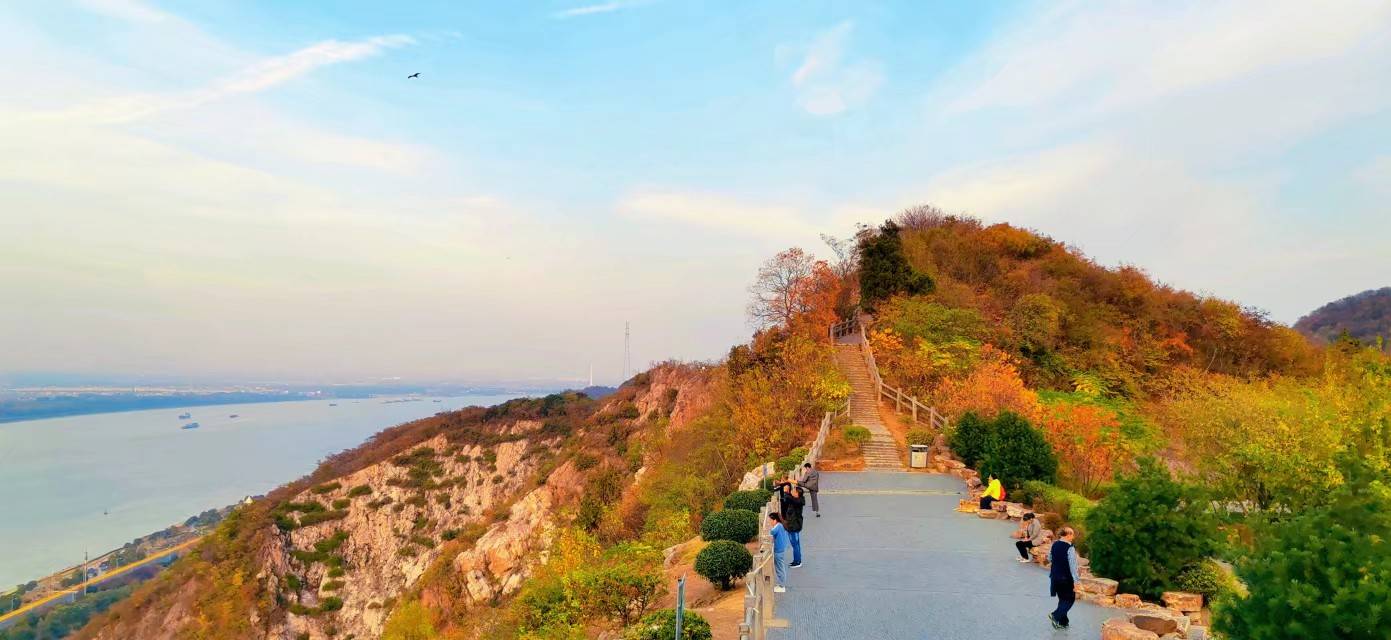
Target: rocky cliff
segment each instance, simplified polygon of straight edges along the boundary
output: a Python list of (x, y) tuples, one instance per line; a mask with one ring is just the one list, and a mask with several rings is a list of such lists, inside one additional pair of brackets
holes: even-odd
[(517, 591), (530, 572), (545, 559), (555, 528), (571, 519), (589, 474), (602, 465), (640, 467), (643, 460), (619, 460), (612, 443), (637, 431), (624, 426), (657, 418), (682, 423), (708, 406), (709, 372), (697, 367), (663, 366), (643, 375), (601, 403), (576, 394), (516, 401), (491, 409), (471, 409), (387, 430), (357, 450), (337, 456), (309, 478), (290, 484), (237, 514), (197, 552), (88, 627), (78, 637), (104, 640), (205, 638), (306, 639), (379, 638), (398, 601), (416, 597), (436, 611), (463, 612), (481, 604), (495, 604)]

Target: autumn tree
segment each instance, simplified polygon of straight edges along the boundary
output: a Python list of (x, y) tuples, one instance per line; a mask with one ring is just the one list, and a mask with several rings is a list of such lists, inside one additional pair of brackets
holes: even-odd
[(755, 282), (748, 288), (752, 298), (747, 309), (750, 322), (758, 329), (776, 326), (790, 326), (797, 315), (809, 312), (821, 285), (815, 282), (819, 270), (829, 273), (829, 267), (798, 248), (792, 248), (781, 252), (768, 260), (760, 267)]
[(1002, 352), (988, 345), (981, 347), (979, 364), (965, 377), (952, 377), (944, 380), (933, 395), (939, 409), (950, 416), (973, 412), (984, 417), (992, 417), (1003, 411), (1011, 411), (1031, 422), (1038, 420), (1040, 407), (1037, 394), (1025, 385), (1016, 368)]
[(1059, 460), (1063, 484), (1083, 494), (1094, 495), (1101, 484), (1113, 475), (1123, 452), (1119, 418), (1115, 412), (1100, 406), (1059, 401), (1042, 408), (1040, 423), (1043, 433)]

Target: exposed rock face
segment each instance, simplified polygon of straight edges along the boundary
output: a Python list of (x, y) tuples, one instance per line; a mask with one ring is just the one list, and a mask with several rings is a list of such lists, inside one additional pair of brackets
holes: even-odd
[[(341, 599), (341, 609), (331, 616), (288, 615), (282, 632), (270, 637), (326, 637), (331, 628), (341, 637), (355, 633), (360, 638), (379, 637), (390, 611), (386, 601), (397, 597), (418, 579), (439, 556), (444, 537), (453, 537), (469, 527), (485, 526), (490, 511), (501, 507), (533, 477), (539, 458), (529, 454), (536, 445), (526, 439), (487, 447), (477, 445), (453, 446), (441, 435), (409, 450), (420, 458), (433, 451), (428, 466), (438, 465), (438, 472), (430, 475), (425, 488), (411, 485), (410, 468), (392, 460), (376, 464), (335, 481), (339, 486), (326, 492), (317, 487), (295, 496), (292, 502), (318, 502), (335, 506), (347, 500), (346, 517), (296, 529), (284, 536), (284, 545), (265, 562), (261, 580), (284, 582), (287, 575), (295, 575), (303, 586), (300, 590), (282, 589), (284, 596), (309, 608), (320, 607), (330, 596)], [(515, 506), (508, 520), (491, 526), (478, 544), (489, 541), (489, 550), (499, 557), (512, 557), (496, 549), (522, 546), (520, 540), (542, 533), (534, 508), (540, 500), (528, 495)], [(516, 581), (520, 566), (502, 561), (476, 568), (469, 579), (480, 583)], [(304, 559), (304, 553), (333, 544), (334, 536), (345, 537), (332, 553), (342, 558), (342, 576), (331, 575), (333, 562)], [(507, 430), (519, 434), (541, 425), (522, 421)], [(359, 487), (370, 487), (370, 493), (350, 496)]]
[(1124, 608), (1134, 608), (1139, 607), (1142, 603), (1141, 598), (1135, 594), (1123, 594), (1125, 593), (1115, 595), (1115, 602), (1116, 606)]

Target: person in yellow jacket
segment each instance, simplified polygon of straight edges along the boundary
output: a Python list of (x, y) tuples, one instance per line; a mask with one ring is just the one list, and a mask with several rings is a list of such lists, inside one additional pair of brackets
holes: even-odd
[(988, 483), (986, 488), (980, 498), (979, 505), (979, 510), (990, 510), (994, 501), (1005, 499), (1005, 492), (1002, 485), (998, 479), (992, 475), (988, 477)]

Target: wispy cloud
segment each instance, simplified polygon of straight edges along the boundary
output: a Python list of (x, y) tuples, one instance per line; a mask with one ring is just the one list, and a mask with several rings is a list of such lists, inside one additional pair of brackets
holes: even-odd
[(806, 112), (821, 116), (835, 115), (867, 103), (879, 89), (885, 79), (877, 61), (865, 59), (847, 61), (845, 54), (848, 40), (854, 29), (853, 21), (845, 21), (820, 34), (804, 47), (792, 47), (802, 51), (801, 60), (789, 79), (797, 94), (797, 102)]
[(91, 11), (111, 17), (138, 23), (150, 23), (163, 22), (175, 19), (172, 15), (138, 0), (79, 0), (79, 4)]
[(632, 219), (672, 222), (746, 236), (779, 238), (786, 239), (809, 235), (814, 237), (816, 227), (805, 220), (796, 209), (784, 206), (748, 202), (718, 194), (697, 192), (649, 189), (632, 192), (622, 198), (616, 207), (620, 213)]
[(580, 6), (555, 12), (551, 14), (553, 18), (564, 19), (610, 13), (650, 4), (651, 0), (610, 0), (612, 1)]
[(407, 35), (383, 35), (356, 41), (329, 40), (317, 43), (283, 56), (266, 58), (208, 86), (190, 91), (122, 96), (56, 112), (40, 114), (41, 119), (54, 119), (92, 124), (118, 124), (140, 120), (166, 112), (191, 108), (239, 95), (265, 91), (329, 65), (358, 60), (374, 56), (386, 50), (414, 44), (415, 40)]

